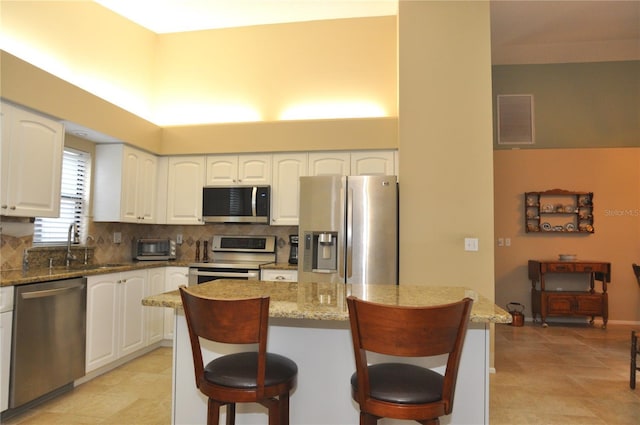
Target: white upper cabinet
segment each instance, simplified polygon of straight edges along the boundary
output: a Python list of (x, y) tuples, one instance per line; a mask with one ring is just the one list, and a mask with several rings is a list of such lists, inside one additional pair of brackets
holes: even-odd
[(261, 155), (247, 154), (249, 155), (208, 155), (206, 159), (206, 186), (251, 185), (267, 185), (271, 184), (271, 155), (267, 154)]
[(202, 217), (202, 191), (205, 181), (206, 176), (204, 156), (180, 156), (168, 158), (168, 164), (167, 205), (166, 224), (204, 224)]
[(309, 154), (309, 175), (312, 176), (339, 175), (346, 176), (350, 175), (350, 169), (351, 165), (349, 152), (314, 152)]
[(59, 217), (62, 158), (64, 143), (64, 126), (59, 122), (13, 106), (2, 102), (0, 106), (1, 124), (0, 154), (1, 158), (0, 183), (0, 215), (27, 217)]
[(351, 153), (351, 175), (395, 175), (395, 152), (387, 150), (382, 151), (357, 151)]
[(305, 153), (283, 153), (283, 154), (273, 154), (273, 175), (271, 205), (271, 225), (286, 225), (293, 226), (298, 225), (299, 181), (299, 177), (308, 175), (308, 155)]
[(96, 146), (95, 173), (94, 210), (94, 221), (108, 221), (138, 223), (156, 223), (157, 167), (158, 160), (156, 156), (122, 144), (100, 144)]

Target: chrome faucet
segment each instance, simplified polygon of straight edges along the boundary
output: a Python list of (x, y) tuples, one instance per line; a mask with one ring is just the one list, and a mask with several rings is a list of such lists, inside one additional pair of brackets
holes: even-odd
[(71, 245), (72, 241), (75, 242), (75, 234), (77, 231), (77, 227), (76, 223), (72, 223), (69, 227), (68, 231), (67, 250), (65, 258), (66, 267), (69, 268), (72, 260), (76, 260), (78, 258), (72, 254), (71, 249)]

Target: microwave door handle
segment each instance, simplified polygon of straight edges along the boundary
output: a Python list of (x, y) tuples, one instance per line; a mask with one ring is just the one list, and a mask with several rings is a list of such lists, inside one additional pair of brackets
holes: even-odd
[(257, 186), (253, 186), (252, 191), (252, 202), (251, 200), (252, 216), (255, 217), (256, 217), (257, 213), (256, 203), (257, 193)]

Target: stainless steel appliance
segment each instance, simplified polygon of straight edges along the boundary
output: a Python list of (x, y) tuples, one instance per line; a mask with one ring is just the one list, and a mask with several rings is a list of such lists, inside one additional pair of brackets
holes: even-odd
[(290, 235), (289, 237), (290, 251), (288, 263), (291, 264), (298, 264), (298, 255), (299, 239), (298, 235)]
[(396, 176), (317, 176), (300, 178), (299, 235), (301, 239), (298, 268), (298, 282), (340, 282), (362, 284), (398, 284), (398, 188)]
[(269, 224), (270, 204), (270, 186), (232, 186), (228, 187), (216, 186), (203, 187), (203, 220), (207, 222), (230, 223), (256, 223)]
[(211, 241), (211, 261), (191, 264), (189, 268), (189, 285), (196, 285), (220, 279), (259, 280), (261, 265), (276, 262), (276, 236), (252, 236), (240, 235), (236, 236), (222, 235), (215, 235)]
[(85, 375), (86, 298), (86, 278), (75, 278), (34, 284), (16, 286), (13, 327), (9, 407), (16, 408), (58, 389), (71, 389), (74, 380)]
[(132, 257), (134, 260), (145, 261), (163, 261), (176, 259), (176, 242), (170, 239), (146, 238), (138, 239), (132, 244)]

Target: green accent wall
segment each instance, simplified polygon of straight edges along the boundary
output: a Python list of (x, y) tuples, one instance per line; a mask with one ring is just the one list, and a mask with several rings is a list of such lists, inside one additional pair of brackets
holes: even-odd
[[(622, 61), (615, 62), (521, 65), (501, 65), (492, 67), (494, 126), (494, 149), (602, 148), (607, 147), (640, 147), (640, 61)], [(532, 94), (534, 98), (535, 143), (530, 145), (497, 145), (496, 98), (502, 94)]]

